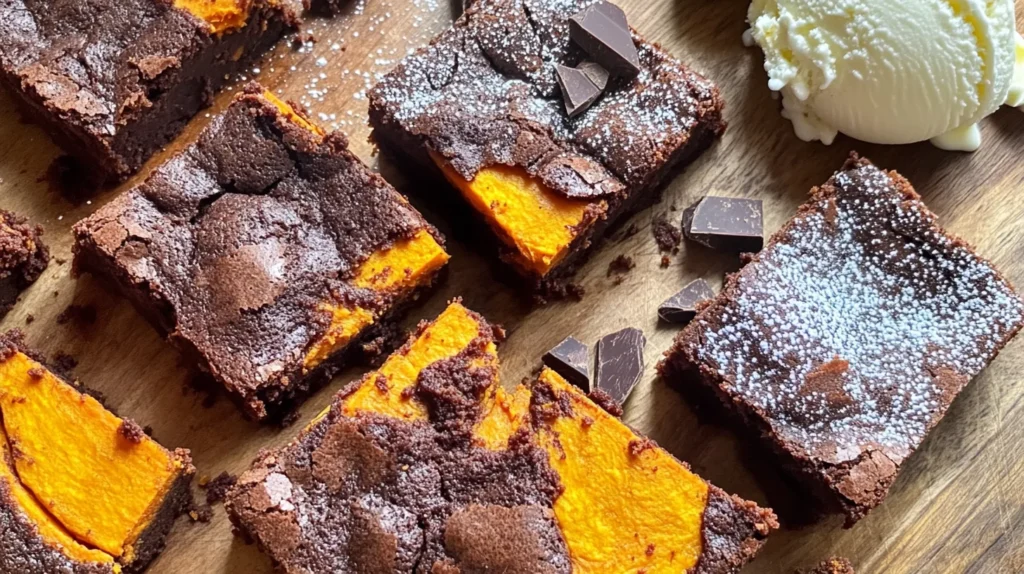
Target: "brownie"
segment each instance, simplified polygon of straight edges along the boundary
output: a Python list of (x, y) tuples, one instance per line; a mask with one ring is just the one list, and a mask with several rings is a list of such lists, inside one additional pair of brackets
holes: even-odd
[(438, 203), (460, 221), (477, 220), (477, 231), (499, 250), (500, 257), (535, 288), (557, 290), (586, 257), (586, 253), (616, 220), (655, 199), (654, 193), (677, 166), (691, 161), (723, 132), (722, 101), (715, 84), (693, 72), (657, 46), (634, 35), (642, 69), (636, 78), (613, 78), (600, 99), (581, 115), (570, 119), (565, 110), (555, 72), (556, 66), (575, 66), (587, 55), (569, 39), (569, 19), (594, 1), (478, 0), (447, 30), (426, 46), (406, 58), (371, 90), (369, 110), (374, 139), (389, 152), (412, 158), (431, 172), (441, 171), (452, 182), (468, 183), (490, 169), (512, 169), (539, 186), (543, 201), (577, 210), (570, 225), (554, 224), (558, 229), (572, 228), (566, 248), (539, 268), (523, 263), (524, 251), (510, 242), (507, 229), (495, 230), (484, 211), (504, 208), (492, 205), (469, 208), (463, 194), (451, 188)]
[[(108, 278), (173, 344), (221, 383), (251, 418), (286, 413), (312, 389), (327, 381), (357, 349), (375, 350), (376, 340), (402, 309), (430, 285), (447, 259), (440, 236), (402, 196), (349, 151), (344, 134), (325, 134), (297, 112), (251, 83), (224, 114), (215, 117), (196, 142), (157, 168), (145, 182), (123, 194), (75, 226), (75, 269)], [(431, 256), (414, 267), (386, 257), (409, 253), (411, 257)]]
[(25, 218), (4, 210), (0, 210), (0, 320), (13, 307), (22, 291), (36, 281), (49, 263), (49, 252), (41, 237), (43, 233), (42, 227), (29, 225)]
[[(175, 137), (192, 116), (210, 103), (212, 97), (235, 73), (246, 69), (298, 21), (287, 4), (273, 0), (257, 0), (230, 7), (243, 12), (224, 13), (227, 8), (193, 0), (91, 0), (4, 0), (0, 22), (0, 82), (17, 97), (30, 118), (40, 123), (62, 148), (104, 177), (121, 180), (136, 171), (152, 154)], [(210, 11), (209, 22), (202, 17), (204, 9)]]
[(811, 199), (726, 286), (678, 336), (658, 368), (664, 377), (682, 388), (718, 398), (746, 429), (761, 437), (802, 484), (821, 499), (825, 511), (844, 513), (849, 526), (883, 501), (902, 464), (940, 420), (964, 386), (990, 362), (1024, 324), (1024, 303), (1003, 276), (962, 241), (946, 233), (907, 181), (897, 173), (884, 171), (855, 155), (826, 184), (811, 191)]
[[(226, 508), (239, 531), (257, 542), (283, 572), (379, 572), (452, 574), (476, 572), (504, 572), (512, 574), (568, 574), (579, 569), (571, 550), (574, 543), (613, 551), (590, 562), (591, 571), (620, 571), (606, 562), (661, 559), (663, 564), (675, 562), (676, 551), (646, 542), (671, 536), (683, 517), (666, 515), (664, 525), (642, 512), (643, 529), (604, 527), (582, 533), (577, 522), (567, 524), (560, 498), (577, 498), (589, 485), (579, 483), (583, 458), (604, 445), (590, 441), (587, 454), (559, 445), (560, 422), (597, 429), (593, 436), (635, 437), (636, 441), (609, 441), (608, 460), (624, 458), (643, 469), (643, 480), (656, 481), (658, 473), (684, 472), (691, 485), (662, 482), (672, 489), (706, 489), (702, 510), (689, 525), (701, 538), (699, 556), (690, 556), (694, 573), (734, 573), (757, 552), (769, 530), (778, 526), (772, 513), (706, 484), (649, 441), (640, 438), (594, 404), (563, 380), (539, 379), (531, 388), (521, 387), (514, 397), (504, 393), (497, 380), (496, 331), (483, 318), (455, 303), (433, 325), (426, 325), (381, 369), (336, 396), (333, 403), (284, 448), (262, 453), (227, 496)], [(625, 503), (614, 498), (584, 510), (602, 516), (593, 524), (606, 524)], [(593, 467), (587, 474), (617, 481), (622, 473)], [(469, 342), (463, 346), (434, 350), (460, 337)], [(551, 463), (568, 457), (568, 471)], [(608, 496), (629, 498), (630, 492), (608, 492)], [(644, 486), (630, 481), (630, 490), (641, 492)], [(676, 502), (680, 494), (670, 491), (665, 497)], [(658, 463), (635, 462), (656, 455)], [(663, 529), (658, 533), (648, 532), (655, 523)]]
[[(94, 398), (92, 391), (68, 382), (25, 343), (22, 332), (15, 330), (0, 335), (0, 389), (5, 397), (0, 403), (0, 415), (7, 419), (0, 431), (0, 571), (30, 574), (71, 573), (75, 574), (126, 573), (141, 572), (164, 549), (166, 537), (176, 519), (192, 505), (190, 485), (195, 472), (188, 449), (167, 450), (145, 435), (134, 438), (123, 436), (122, 427), (134, 425), (129, 419), (119, 419)], [(83, 525), (63, 522), (60, 510), (72, 505), (84, 490), (94, 513), (77, 519), (96, 520), (87, 524), (99, 534), (112, 529), (104, 521), (132, 521), (127, 525), (112, 527), (123, 537), (124, 552), (116, 555), (72, 533)], [(45, 417), (53, 425), (70, 425), (79, 445), (49, 446), (48, 437), (36, 438), (29, 432), (41, 428), (33, 416)], [(44, 493), (37, 492), (41, 482), (58, 482), (63, 486)], [(31, 477), (17, 469), (21, 459), (33, 461)], [(125, 502), (140, 492), (145, 492), (154, 499), (144, 499), (142, 505)], [(47, 469), (70, 475), (61, 477), (41, 476)], [(149, 485), (164, 481), (163, 488), (156, 492)], [(131, 484), (119, 490), (117, 481)], [(167, 476), (149, 476), (149, 471)], [(134, 449), (144, 452), (132, 455)]]

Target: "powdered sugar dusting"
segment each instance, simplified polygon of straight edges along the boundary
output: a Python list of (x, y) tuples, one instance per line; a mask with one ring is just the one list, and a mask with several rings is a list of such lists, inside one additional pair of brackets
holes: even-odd
[[(813, 211), (796, 219), (783, 238), (739, 274), (732, 301), (715, 320), (699, 319), (705, 342), (697, 351), (699, 360), (712, 363), (731, 385), (729, 390), (764, 413), (781, 436), (824, 458), (839, 462), (857, 457), (865, 445), (882, 447), (897, 461), (915, 449), (957, 393), (937, 380), (945, 373), (962, 382), (978, 374), (1024, 319), (1024, 303), (988, 264), (933, 225), (933, 218), (920, 201), (905, 201), (888, 175), (872, 166), (862, 166), (835, 177), (836, 199), (820, 198)], [(833, 390), (822, 389), (810, 384), (824, 366), (833, 365)]]

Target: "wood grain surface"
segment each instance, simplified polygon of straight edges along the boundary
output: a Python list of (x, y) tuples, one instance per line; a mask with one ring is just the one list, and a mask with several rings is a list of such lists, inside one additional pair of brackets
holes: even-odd
[[(501, 349), (504, 382), (515, 383), (537, 366), (541, 354), (570, 333), (591, 344), (601, 335), (632, 324), (646, 330), (648, 373), (627, 405), (625, 419), (723, 488), (776, 508), (786, 523), (745, 573), (788, 573), (834, 554), (847, 556), (862, 573), (1024, 573), (1024, 341), (1015, 341), (961, 396), (942, 423), (905, 467), (886, 502), (849, 531), (836, 518), (800, 527), (801, 494), (784, 484), (772, 464), (728, 430), (698, 417), (688, 404), (654, 375), (653, 367), (676, 331), (657, 323), (656, 306), (691, 279), (703, 276), (718, 287), (724, 273), (739, 266), (735, 259), (687, 244), (664, 270), (650, 228), (653, 217), (683, 207), (707, 193), (764, 199), (766, 231), (782, 226), (814, 185), (824, 182), (852, 149), (908, 177), (948, 229), (971, 242), (1018, 286), (1024, 284), (1024, 112), (1005, 108), (983, 123), (984, 148), (975, 154), (944, 153), (926, 144), (901, 147), (868, 146), (842, 137), (830, 147), (799, 141), (768, 91), (760, 53), (741, 44), (748, 0), (620, 0), (636, 29), (721, 85), (730, 127), (722, 140), (670, 184), (661, 203), (631, 218), (640, 232), (606, 241), (577, 277), (588, 292), (583, 300), (532, 308), (496, 279), (486, 258), (453, 239), (450, 281), (413, 313), (407, 323), (436, 316), (451, 297), (463, 296), (467, 305), (508, 328), (511, 336)], [(70, 202), (47, 181), (47, 170), (60, 152), (38, 128), (22, 121), (7, 94), (0, 94), (0, 208), (17, 211), (44, 225), (56, 260), (0, 326), (25, 328), (32, 344), (49, 353), (64, 350), (78, 359), (77, 377), (103, 393), (116, 411), (151, 427), (162, 444), (190, 448), (200, 476), (242, 472), (260, 449), (284, 444), (300, 427), (282, 429), (247, 423), (226, 398), (204, 407), (205, 395), (186, 390), (189, 369), (126, 302), (100, 287), (93, 278), (70, 275), (71, 225), (124, 189), (103, 190), (87, 201)], [(302, 28), (318, 40), (298, 50), (283, 42), (254, 75), (279, 95), (305, 103), (320, 122), (349, 133), (354, 151), (402, 189), (428, 194), (441, 183), (421, 178), (377, 156), (367, 138), (365, 90), (411, 48), (418, 47), (449, 24), (459, 0), (365, 0), (332, 20), (308, 19)], [(233, 535), (222, 506), (217, 506), (211, 523), (178, 522), (150, 573), (194, 572), (261, 573), (273, 570), (268, 559)], [(362, 371), (353, 368), (305, 403), (298, 419), (304, 422), (329, 402), (331, 394)], [(168, 149), (144, 168), (143, 175), (165, 156), (194, 138), (208, 118), (232, 98), (229, 90)], [(96, 306), (98, 317), (94, 324), (58, 323), (57, 316), (72, 303)], [(638, 265), (619, 285), (606, 276), (610, 260), (627, 253)], [(449, 236), (452, 227), (426, 210), (427, 216)]]

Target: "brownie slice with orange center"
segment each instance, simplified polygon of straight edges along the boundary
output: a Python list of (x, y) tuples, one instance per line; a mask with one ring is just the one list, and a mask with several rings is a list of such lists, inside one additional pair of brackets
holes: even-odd
[(97, 400), (61, 379), (26, 351), (17, 331), (0, 337), (0, 537), (0, 571), (39, 574), (55, 572), (95, 573), (140, 571), (159, 553), (172, 522), (190, 504), (189, 484), (194, 473), (187, 450), (167, 451), (130, 422), (111, 414)]
[(76, 225), (75, 267), (109, 278), (168, 338), (227, 388), (250, 416), (259, 419), (285, 411), (339, 369), (350, 349), (376, 348), (376, 340), (397, 315), (433, 282), (448, 260), (440, 236), (396, 190), (347, 150), (347, 140), (339, 133), (327, 134), (294, 109), (252, 84), (223, 115), (216, 117), (197, 142), (163, 164), (147, 180)]
[(710, 485), (653, 442), (635, 433), (553, 372), (545, 369), (533, 383), (507, 393), (499, 384), (496, 342), (503, 333), (460, 304), (456, 302), (351, 390), (343, 392), (286, 447), (262, 455), (229, 493), (227, 507), (234, 524), (253, 538), (285, 571), (358, 572), (372, 563), (390, 572), (602, 573), (607, 572), (733, 572), (753, 557), (776, 522), (773, 514)]
[(467, 211), (480, 223), (481, 233), (494, 238), (502, 259), (537, 289), (558, 291), (610, 224), (656, 198), (654, 192), (677, 167), (694, 159), (723, 132), (722, 101), (715, 85), (686, 67), (658, 47), (633, 35), (641, 59), (638, 77), (613, 81), (599, 100), (579, 117), (567, 117), (555, 78), (556, 65), (578, 65), (586, 54), (569, 40), (569, 19), (594, 1), (537, 2), (530, 0), (479, 0), (431, 44), (407, 57), (370, 92), (370, 119), (375, 139), (388, 150), (413, 157), (428, 169), (441, 172), (457, 191), (447, 205), (458, 211)]

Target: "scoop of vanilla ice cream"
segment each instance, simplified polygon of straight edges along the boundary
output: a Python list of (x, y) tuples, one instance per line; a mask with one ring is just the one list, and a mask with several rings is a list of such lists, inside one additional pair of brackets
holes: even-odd
[(753, 0), (748, 13), (750, 28), (745, 39), (762, 47), (770, 88), (783, 94), (783, 116), (791, 120), (799, 138), (831, 144), (838, 132), (872, 143), (901, 144), (930, 140), (942, 148), (972, 150), (981, 144), (976, 122), (996, 111), (1011, 95), (1024, 100), (1024, 71), (1014, 80), (1018, 51), (1013, 0)]

